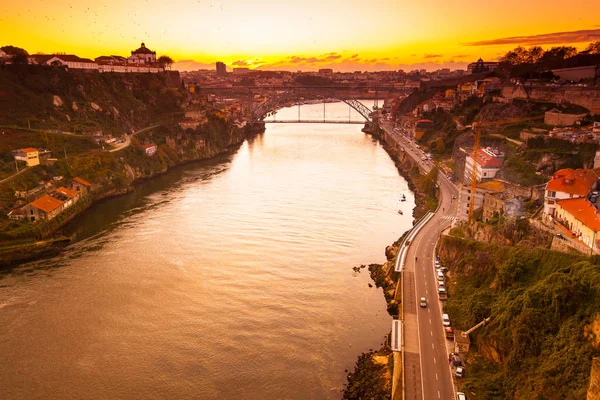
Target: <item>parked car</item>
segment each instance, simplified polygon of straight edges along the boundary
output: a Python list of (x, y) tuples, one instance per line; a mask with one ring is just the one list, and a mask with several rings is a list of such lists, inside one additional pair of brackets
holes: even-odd
[(452, 354), (451, 358), (453, 366), (462, 366), (462, 360), (459, 355), (456, 354)]
[(421, 297), (420, 302), (420, 307), (424, 307), (423, 308), (427, 307), (427, 301), (425, 297)]
[(456, 378), (463, 378), (464, 376), (464, 368), (462, 367), (457, 367), (456, 371), (455, 369), (455, 374)]
[(437, 272), (438, 271), (443, 273), (448, 271), (448, 268), (446, 267), (439, 266), (441, 267), (437, 268)]
[(561, 233), (557, 233), (556, 236), (557, 237), (564, 240), (565, 239), (563, 235)]
[(445, 283), (442, 281), (438, 281), (438, 287), (441, 288), (445, 288)]
[(451, 325), (450, 320), (448, 314), (444, 313), (445, 314), (442, 314), (443, 325), (447, 327), (449, 327)]
[(445, 335), (446, 339), (454, 339), (454, 333), (453, 328), (449, 327), (446, 327), (445, 330)]
[(467, 400), (467, 399), (466, 395), (462, 392), (457, 392), (457, 400)]

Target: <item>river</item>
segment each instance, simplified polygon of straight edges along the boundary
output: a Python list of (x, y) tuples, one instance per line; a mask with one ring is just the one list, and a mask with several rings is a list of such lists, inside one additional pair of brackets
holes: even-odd
[[(99, 203), (70, 224), (67, 232), (80, 239), (58, 258), (26, 264), (0, 276), (0, 391), (2, 399), (168, 399), (339, 399), (346, 375), (361, 352), (378, 348), (392, 325), (381, 290), (371, 287), (367, 269), (355, 274), (352, 266), (385, 261), (384, 249), (410, 227), (414, 197), (380, 144), (361, 132), (362, 125), (304, 124), (268, 124), (265, 133), (244, 144), (233, 154), (182, 166), (138, 186), (132, 193)], [(348, 118), (348, 107), (342, 103), (326, 104), (328, 117)], [(302, 117), (322, 116), (323, 104), (302, 106)], [(297, 119), (297, 108), (280, 109), (277, 119)], [(404, 193), (408, 201), (398, 202)]]

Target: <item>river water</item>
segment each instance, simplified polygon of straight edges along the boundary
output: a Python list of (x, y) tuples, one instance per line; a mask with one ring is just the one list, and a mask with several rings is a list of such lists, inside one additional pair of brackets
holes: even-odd
[[(0, 397), (4, 399), (316, 399), (339, 398), (347, 374), (361, 352), (379, 347), (392, 324), (380, 289), (370, 288), (367, 270), (357, 274), (351, 267), (384, 260), (384, 247), (398, 238), (410, 225), (414, 197), (381, 146), (361, 131), (362, 125), (302, 124), (267, 124), (266, 132), (241, 146), (234, 154), (180, 167), (137, 187), (133, 193), (97, 204), (71, 224), (68, 231), (80, 240), (60, 257), (25, 265), (0, 276)], [(303, 106), (302, 117), (322, 116), (323, 104)], [(327, 104), (327, 116), (348, 115), (347, 105)], [(297, 108), (281, 109), (277, 119), (297, 119)], [(408, 201), (398, 202), (403, 193)]]

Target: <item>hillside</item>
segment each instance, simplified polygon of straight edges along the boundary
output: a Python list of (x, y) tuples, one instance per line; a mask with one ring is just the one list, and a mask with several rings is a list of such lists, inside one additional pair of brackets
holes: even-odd
[(462, 391), (476, 393), (476, 398), (495, 399), (584, 399), (588, 387), (592, 358), (600, 353), (600, 344), (596, 336), (600, 319), (600, 266), (585, 257), (538, 248), (505, 247), (451, 237), (444, 237), (439, 248), (443, 264), (449, 267), (449, 298), (443, 310), (449, 314), (455, 328), (464, 330), (491, 316), (491, 323), (470, 334), (475, 349), (467, 356), (467, 375), (460, 383)]
[(144, 74), (88, 73), (81, 71), (67, 71), (57, 68), (22, 65), (6, 65), (0, 67), (0, 127), (18, 126), (44, 130), (53, 129), (76, 133), (101, 130), (105, 133), (119, 134), (128, 133), (145, 126), (166, 114), (180, 111), (183, 100), (187, 99), (186, 94), (177, 88), (171, 88), (173, 79), (165, 74)]

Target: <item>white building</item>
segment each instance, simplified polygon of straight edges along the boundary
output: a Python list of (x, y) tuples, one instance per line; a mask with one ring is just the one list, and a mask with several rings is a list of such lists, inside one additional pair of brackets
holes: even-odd
[(579, 169), (575, 170), (568, 168), (557, 171), (553, 176), (551, 180), (547, 183), (544, 202), (544, 214), (548, 217), (553, 217), (556, 209), (556, 203), (560, 200), (587, 197), (590, 192), (597, 189), (600, 178), (600, 169), (587, 170)]
[(64, 66), (70, 69), (75, 69), (98, 70), (98, 64), (92, 60), (72, 55), (61, 54), (57, 55), (41, 55), (37, 54), (29, 57), (29, 63), (35, 64), (53, 66), (59, 67)]
[[(479, 149), (477, 156), (476, 174), (478, 182), (485, 180), (495, 179), (497, 173), (503, 165), (504, 158), (504, 154), (496, 151), (490, 148)], [(475, 157), (473, 152), (466, 157), (465, 164), (465, 170), (464, 181), (466, 184), (470, 184), (472, 180), (473, 169), (475, 163), (474, 159)]]
[(145, 43), (141, 43), (141, 47), (131, 52), (131, 56), (127, 59), (130, 63), (141, 64), (151, 64), (156, 63), (157, 59), (156, 56), (156, 52), (149, 49), (145, 46)]

